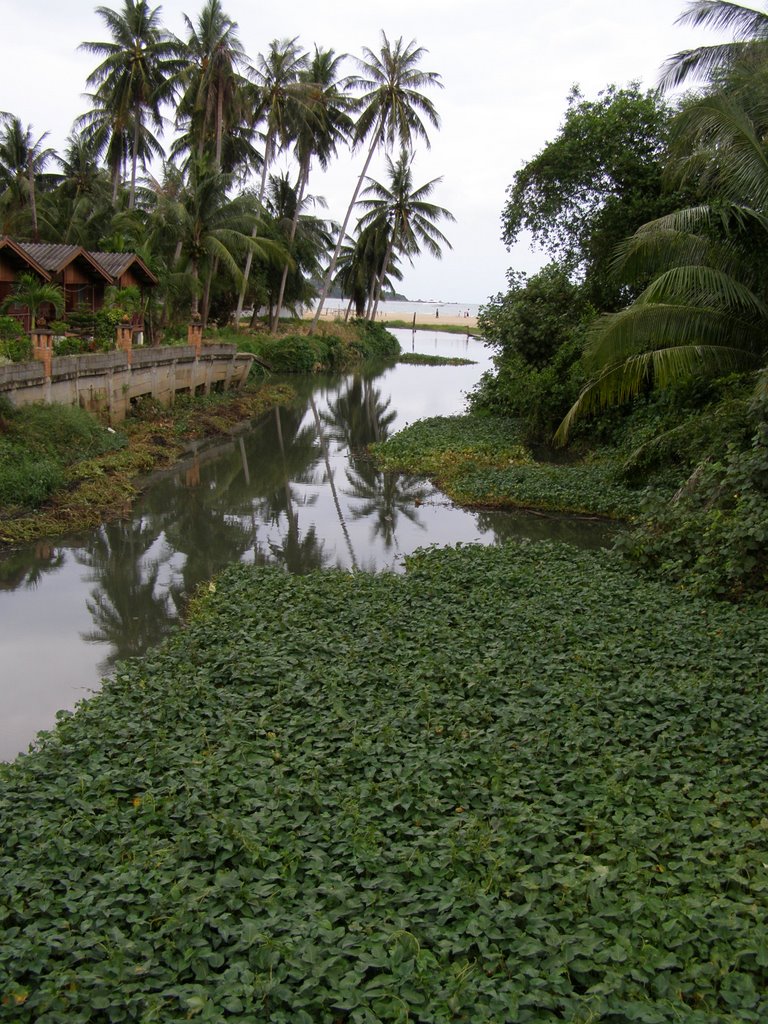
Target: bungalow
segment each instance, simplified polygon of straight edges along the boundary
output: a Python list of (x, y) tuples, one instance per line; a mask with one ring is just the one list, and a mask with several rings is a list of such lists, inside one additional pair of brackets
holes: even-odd
[[(5, 236), (0, 239), (0, 303), (11, 293), (20, 273), (31, 272), (44, 281), (60, 285), (64, 294), (66, 312), (77, 310), (96, 311), (103, 306), (106, 287), (113, 286), (121, 288), (132, 286), (137, 287), (143, 295), (158, 284), (158, 280), (137, 254), (131, 253), (90, 252), (77, 245), (19, 242)], [(31, 328), (29, 312), (21, 307), (11, 312), (22, 320), (27, 331)], [(134, 324), (134, 329), (142, 329), (140, 316)]]

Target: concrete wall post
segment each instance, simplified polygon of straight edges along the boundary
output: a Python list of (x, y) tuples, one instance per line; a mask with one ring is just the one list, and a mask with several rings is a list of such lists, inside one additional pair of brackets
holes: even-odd
[(133, 329), (131, 323), (123, 321), (116, 327), (116, 348), (125, 352), (128, 366), (132, 366)]
[(33, 358), (43, 363), (45, 377), (50, 379), (52, 372), (53, 342), (53, 332), (49, 329), (35, 326), (31, 333), (33, 353)]
[(195, 314), (193, 320), (188, 326), (188, 345), (194, 347), (196, 359), (200, 358), (202, 346), (202, 333), (203, 329), (199, 314)]

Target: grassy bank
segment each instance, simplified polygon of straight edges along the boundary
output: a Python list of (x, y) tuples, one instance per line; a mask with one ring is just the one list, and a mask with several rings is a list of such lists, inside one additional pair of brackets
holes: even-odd
[(442, 323), (437, 319), (432, 322), (417, 321), (414, 328), (413, 320), (401, 320), (391, 319), (382, 322), (384, 327), (392, 329), (400, 329), (435, 332), (480, 337), (480, 332), (474, 324), (470, 326), (460, 323)]
[(590, 514), (616, 518), (632, 518), (640, 512), (645, 495), (644, 489), (631, 487), (619, 478), (615, 464), (607, 460), (558, 465), (535, 462), (523, 438), (520, 421), (501, 417), (469, 415), (431, 418), (416, 422), (384, 442), (370, 447), (376, 461), (384, 469), (428, 476), (455, 501), (468, 507), (523, 508), (569, 513)]
[(82, 409), (64, 406), (33, 406), (16, 409), (5, 403), (0, 410), (0, 543), (17, 543), (94, 526), (104, 520), (126, 514), (136, 495), (135, 477), (170, 464), (181, 456), (190, 440), (227, 433), (236, 424), (262, 414), (277, 403), (288, 401), (293, 393), (285, 385), (253, 384), (243, 391), (214, 394), (204, 398), (180, 396), (170, 409), (151, 401), (140, 404), (134, 415), (112, 432)]
[(0, 770), (2, 1005), (13, 1021), (67, 1024), (125, 1021), (420, 1022), (688, 1021), (697, 1024), (762, 1022), (768, 1013), (766, 823), (768, 819), (768, 700), (763, 667), (768, 660), (768, 614), (679, 596), (672, 588), (644, 581), (606, 556), (546, 544), (431, 551), (413, 558), (406, 577), (326, 573), (294, 578), (276, 570), (232, 567), (198, 599), (189, 626), (152, 654), (130, 665), (28, 756)]

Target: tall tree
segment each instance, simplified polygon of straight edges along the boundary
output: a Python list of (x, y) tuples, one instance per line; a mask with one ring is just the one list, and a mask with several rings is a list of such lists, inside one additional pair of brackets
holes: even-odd
[(34, 140), (31, 124), (25, 127), (18, 117), (9, 113), (0, 113), (0, 211), (3, 233), (28, 233), (23, 222), (28, 218), (31, 237), (36, 241), (39, 237), (39, 230), (37, 208), (37, 193), (39, 184), (50, 185), (56, 178), (55, 174), (44, 176), (44, 169), (48, 161), (55, 155), (53, 150), (43, 146), (47, 133)]
[(81, 118), (81, 125), (101, 133), (105, 147), (110, 146), (113, 174), (115, 169), (117, 153), (121, 151), (131, 160), (131, 174), (129, 190), (129, 209), (134, 208), (137, 164), (151, 152), (161, 152), (159, 144), (148, 128), (148, 121), (157, 131), (162, 128), (161, 104), (172, 94), (174, 77), (182, 67), (179, 57), (179, 43), (161, 27), (159, 16), (160, 8), (150, 9), (146, 0), (124, 0), (119, 12), (104, 6), (97, 7), (96, 12), (104, 22), (112, 38), (105, 42), (83, 42), (79, 48), (102, 59), (87, 79), (87, 85), (95, 90), (93, 111)]
[(337, 261), (345, 239), (352, 213), (375, 152), (381, 145), (390, 150), (397, 144), (409, 150), (417, 138), (430, 146), (425, 120), (435, 128), (439, 127), (439, 118), (433, 103), (421, 90), (442, 85), (438, 73), (421, 70), (420, 63), (426, 52), (413, 41), (405, 45), (401, 37), (392, 45), (383, 31), (379, 52), (375, 53), (366, 47), (363, 52), (364, 59), (358, 62), (361, 73), (353, 78), (352, 83), (360, 94), (357, 100), (358, 117), (353, 136), (354, 143), (359, 146), (369, 139), (367, 155), (339, 233), (337, 243), (326, 272), (312, 327), (315, 330), (334, 277)]
[(615, 246), (644, 223), (676, 209), (687, 200), (666, 189), (664, 174), (668, 159), (670, 123), (674, 112), (653, 92), (642, 92), (635, 84), (624, 89), (609, 85), (595, 100), (586, 99), (576, 87), (569, 94), (565, 116), (557, 136), (515, 174), (502, 213), (503, 242), (510, 248), (524, 230), (567, 272), (583, 280), (588, 297), (599, 309), (617, 309), (632, 297), (632, 293), (612, 276), (611, 263)]
[(365, 212), (359, 223), (363, 227), (377, 223), (381, 225), (387, 238), (387, 248), (377, 276), (368, 315), (370, 320), (375, 318), (385, 279), (395, 252), (400, 252), (411, 261), (424, 247), (436, 260), (442, 257), (442, 245), (451, 248), (450, 242), (435, 224), (440, 220), (455, 221), (453, 215), (446, 209), (427, 201), (443, 178), (436, 178), (419, 187), (414, 187), (412, 171), (413, 156), (404, 148), (396, 162), (387, 156), (388, 184), (384, 185), (370, 178), (359, 205)]
[(662, 67), (660, 86), (665, 89), (676, 87), (691, 79), (708, 81), (727, 72), (740, 64), (756, 62), (765, 63), (768, 56), (768, 13), (730, 0), (691, 0), (675, 23), (730, 31), (734, 37), (731, 41), (683, 50), (667, 59)]
[[(266, 55), (259, 55), (256, 62), (254, 74), (257, 90), (257, 108), (254, 120), (263, 124), (264, 149), (258, 203), (263, 204), (269, 170), (277, 154), (290, 140), (293, 128), (297, 121), (294, 107), (301, 104), (307, 93), (306, 85), (300, 81), (300, 75), (307, 65), (307, 56), (298, 45), (298, 37), (286, 40), (273, 40)], [(252, 254), (249, 250), (242, 276), (242, 283), (235, 316), (235, 326), (239, 325), (251, 268)]]
[(194, 24), (185, 13), (184, 18), (188, 33), (184, 51), (186, 65), (178, 77), (182, 92), (177, 111), (177, 120), (187, 124), (191, 150), (201, 157), (207, 146), (212, 148), (215, 163), (219, 168), (231, 171), (232, 167), (225, 167), (223, 163), (225, 135), (239, 128), (243, 121), (250, 96), (248, 77), (250, 62), (237, 32), (238, 26), (224, 11), (219, 0), (207, 0)]
[[(297, 121), (294, 127), (294, 154), (299, 168), (296, 188), (297, 200), (288, 240), (289, 248), (293, 246), (313, 159), (325, 170), (341, 144), (347, 141), (353, 129), (353, 123), (349, 115), (351, 100), (349, 93), (349, 79), (340, 76), (344, 56), (337, 56), (333, 50), (323, 50), (315, 47), (314, 57), (308, 67), (298, 77), (307, 87), (302, 103), (294, 109)], [(287, 283), (288, 267), (284, 268), (273, 326), (275, 330), (281, 312)]]

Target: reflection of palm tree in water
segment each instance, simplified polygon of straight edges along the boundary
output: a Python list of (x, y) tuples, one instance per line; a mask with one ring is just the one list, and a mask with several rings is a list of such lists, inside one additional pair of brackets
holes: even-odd
[(346, 474), (351, 488), (343, 493), (364, 503), (351, 511), (353, 519), (372, 519), (372, 535), (381, 537), (388, 549), (396, 544), (396, 531), (399, 515), (423, 530), (427, 527), (419, 520), (418, 505), (425, 500), (430, 490), (429, 486), (418, 480), (395, 473), (381, 473), (370, 460), (357, 459)]
[(34, 543), (30, 549), (25, 548), (17, 551), (12, 551), (0, 560), (0, 590), (14, 591), (20, 588), (33, 589), (37, 587), (44, 574), (58, 570), (64, 564), (65, 558), (64, 551), (49, 541), (41, 540)]
[(346, 445), (352, 452), (363, 449), (370, 443), (386, 439), (389, 433), (389, 427), (396, 418), (397, 412), (389, 410), (390, 401), (383, 401), (380, 390), (373, 387), (373, 377), (355, 374), (347, 384), (345, 391), (329, 402), (327, 408), (321, 415), (325, 424), (330, 427), (332, 436), (341, 443)]
[(81, 637), (87, 642), (109, 643), (112, 649), (100, 668), (104, 673), (110, 671), (118, 660), (139, 654), (162, 639), (176, 617), (176, 607), (170, 589), (163, 592), (157, 587), (160, 568), (170, 555), (170, 550), (163, 546), (159, 556), (147, 558), (147, 552), (158, 538), (145, 520), (106, 523), (95, 533), (92, 547), (80, 551), (76, 556), (79, 563), (92, 569), (86, 579), (97, 584), (86, 604), (96, 628)]
[(310, 402), (316, 427), (317, 435), (321, 445), (326, 469), (326, 480), (329, 485), (340, 525), (345, 538), (351, 561), (352, 566), (357, 572), (358, 568), (357, 561), (339, 500), (335, 482), (334, 472), (331, 466), (328, 445), (323, 430), (322, 425), (314, 399), (314, 395), (310, 395)]

